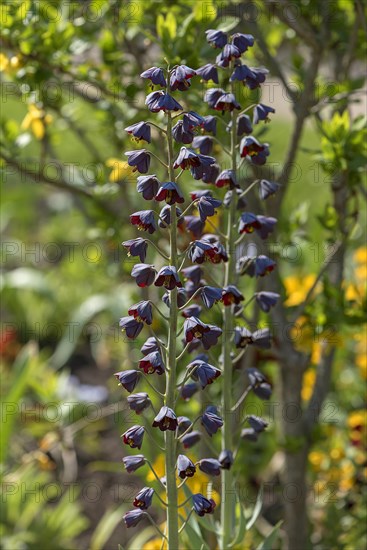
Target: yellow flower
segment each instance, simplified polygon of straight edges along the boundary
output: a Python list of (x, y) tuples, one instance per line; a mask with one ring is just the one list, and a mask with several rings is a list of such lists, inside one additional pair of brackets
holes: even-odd
[(359, 264), (367, 263), (367, 247), (361, 247), (357, 249), (354, 254), (354, 261)]
[(125, 179), (133, 173), (132, 169), (126, 161), (122, 161), (115, 158), (111, 158), (106, 161), (106, 166), (112, 168), (109, 178), (111, 182), (118, 182)]
[[(287, 295), (287, 299), (284, 304), (289, 307), (298, 305), (303, 302), (306, 297), (308, 292), (314, 283), (316, 279), (316, 274), (310, 274), (303, 277), (301, 276), (290, 276), (285, 278), (284, 283)], [(315, 293), (319, 292), (322, 284), (318, 284), (315, 289)]]
[(360, 354), (356, 356), (356, 361), (355, 359), (356, 364), (360, 371), (361, 376), (366, 379), (367, 379), (367, 354)]
[(0, 53), (0, 72), (5, 72), (8, 67), (9, 63), (9, 59), (2, 53)]
[(333, 448), (330, 452), (330, 457), (334, 460), (339, 460), (344, 457), (344, 453), (343, 449), (339, 448)]
[(302, 398), (303, 401), (307, 401), (311, 398), (316, 378), (316, 373), (315, 369), (307, 369), (304, 374), (303, 378), (303, 382), (301, 394)]
[(326, 457), (325, 453), (318, 451), (313, 451), (309, 453), (308, 459), (310, 463), (314, 468), (316, 470), (320, 470), (321, 466), (324, 461)]
[(51, 115), (49, 115), (42, 109), (33, 104), (29, 104), (28, 108), (28, 112), (21, 124), (21, 128), (24, 130), (30, 129), (34, 135), (37, 140), (42, 140), (45, 134), (45, 130), (46, 126), (50, 124), (53, 120)]
[[(142, 550), (165, 550), (167, 549), (166, 542), (162, 547), (162, 542), (161, 538), (154, 538), (143, 545)], [(164, 530), (164, 525), (163, 527), (163, 532)], [(160, 527), (161, 529), (162, 531), (162, 527)]]
[(348, 422), (348, 427), (352, 429), (356, 428), (359, 426), (366, 426), (367, 424), (367, 412), (364, 410), (357, 410), (349, 414), (347, 424)]

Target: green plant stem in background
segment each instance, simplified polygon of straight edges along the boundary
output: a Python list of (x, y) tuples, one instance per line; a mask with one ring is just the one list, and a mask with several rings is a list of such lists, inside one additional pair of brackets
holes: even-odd
[[(175, 432), (168, 429), (165, 433), (165, 443), (166, 447), (165, 460), (166, 485), (167, 503), (167, 524), (168, 546), (168, 550), (178, 550), (179, 546), (178, 523), (177, 493), (176, 478), (176, 445)], [(178, 307), (177, 302), (177, 288), (175, 287), (170, 294), (170, 313), (168, 343), (168, 366), (170, 370), (166, 374), (166, 390), (165, 405), (174, 410), (175, 402), (176, 376), (176, 352)], [(177, 227), (176, 206), (175, 204), (170, 207), (171, 224), (170, 222), (170, 265), (178, 269), (177, 244)], [(169, 181), (175, 182), (175, 177), (173, 166), (172, 120), (170, 111), (167, 114), (167, 135), (168, 163)]]
[[(232, 371), (233, 369), (231, 357), (231, 339), (233, 332), (233, 306), (224, 308), (224, 322), (223, 347), (222, 354), (223, 358), (222, 401), (222, 412), (224, 423), (222, 431), (222, 450), (232, 450), (233, 446), (233, 422), (232, 401)], [(225, 550), (229, 547), (232, 537), (233, 527), (235, 516), (235, 500), (232, 469), (222, 469), (222, 491), (221, 520), (222, 532), (221, 549)], [(224, 286), (235, 283), (235, 243), (236, 237), (234, 224), (235, 226), (237, 203), (237, 193), (233, 190), (228, 216), (227, 231), (227, 247), (228, 261), (226, 265)], [(237, 115), (234, 109), (232, 115), (231, 142), (231, 168), (235, 174), (237, 169), (236, 154), (236, 125)], [(234, 83), (231, 83), (231, 93), (234, 93)]]

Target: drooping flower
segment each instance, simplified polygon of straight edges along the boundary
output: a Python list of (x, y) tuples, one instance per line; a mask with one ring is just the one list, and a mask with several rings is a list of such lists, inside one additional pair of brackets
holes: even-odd
[(205, 224), (198, 216), (186, 216), (184, 217), (185, 225), (186, 229), (190, 232), (195, 239), (199, 239), (202, 235), (204, 230)]
[(138, 392), (140, 393), (133, 394), (128, 396), (127, 399), (130, 409), (136, 412), (136, 414), (140, 414), (140, 413), (151, 405), (151, 402), (147, 393), (143, 392)]
[(243, 440), (244, 439), (255, 442), (258, 440), (258, 433), (252, 428), (245, 428), (243, 429), (242, 430), (240, 436)]
[(222, 112), (223, 113), (228, 111), (232, 112), (235, 109), (241, 109), (240, 105), (237, 101), (233, 93), (226, 93), (219, 97), (214, 106), (214, 109)]
[(139, 256), (140, 262), (144, 262), (146, 255), (148, 245), (147, 241), (139, 237), (139, 238), (128, 240), (123, 242), (122, 245), (126, 248), (128, 252), (128, 256)]
[(229, 186), (230, 189), (232, 189), (238, 185), (235, 172), (232, 170), (223, 170), (219, 175), (216, 180), (215, 183), (216, 187), (221, 188), (225, 186)]
[(270, 119), (268, 115), (271, 113), (275, 113), (275, 109), (271, 107), (267, 106), (263, 104), (259, 104), (254, 107), (253, 114), (253, 124), (255, 125), (259, 123), (261, 121), (270, 122)]
[(182, 479), (188, 478), (189, 477), (193, 477), (196, 471), (196, 468), (193, 462), (185, 455), (179, 454), (177, 460), (177, 470), (178, 476)]
[(137, 321), (141, 321), (147, 323), (145, 324), (152, 325), (152, 305), (150, 301), (141, 301), (129, 307), (128, 314), (134, 317)]
[(263, 349), (269, 349), (271, 346), (271, 339), (272, 341), (271, 334), (269, 328), (263, 328), (255, 331), (252, 335), (252, 343), (257, 347)]
[(241, 114), (237, 119), (237, 136), (240, 137), (245, 134), (249, 135), (252, 133), (253, 129), (251, 122), (251, 120), (249, 116), (245, 114)]
[(145, 122), (142, 121), (129, 126), (125, 128), (125, 130), (128, 134), (133, 135), (137, 142), (138, 141), (143, 140), (149, 143), (151, 142), (151, 129), (149, 125)]
[(143, 198), (146, 200), (153, 200), (158, 191), (160, 184), (159, 180), (157, 179), (156, 175), (148, 175), (146, 176), (139, 176), (137, 179), (137, 191), (142, 194)]
[(221, 466), (220, 462), (216, 459), (212, 458), (203, 458), (205, 459), (201, 459), (198, 463), (199, 465), (199, 469), (203, 472), (209, 475), (216, 476), (220, 475), (221, 471)]
[(242, 211), (245, 207), (246, 209), (247, 203), (245, 197), (241, 196), (243, 192), (241, 188), (236, 187), (232, 190), (227, 191), (225, 195), (223, 200), (223, 204), (225, 207), (229, 207), (231, 203), (234, 191), (236, 193), (238, 198), (237, 203), (237, 210)]
[(145, 356), (155, 351), (159, 351), (160, 347), (155, 337), (152, 336), (147, 339), (140, 350), (143, 355)]
[(229, 66), (229, 62), (233, 59), (238, 59), (241, 55), (241, 53), (239, 49), (233, 44), (226, 44), (223, 49), (221, 53), (216, 57), (216, 62), (220, 67), (224, 67), (225, 68)]
[(127, 337), (131, 339), (135, 339), (140, 333), (144, 326), (144, 323), (137, 320), (133, 317), (125, 316), (127, 317), (122, 317), (119, 322), (119, 326), (121, 327), (122, 331), (125, 331)]
[(244, 79), (244, 83), (248, 88), (252, 90), (258, 88), (266, 79), (266, 75), (267, 75), (269, 71), (267, 69), (263, 68), (257, 68), (251, 67), (250, 70), (250, 74)]
[(217, 67), (214, 65), (209, 63), (197, 69), (196, 72), (201, 78), (202, 80), (207, 81), (211, 80), (215, 83), (217, 84), (219, 83)]
[(172, 291), (174, 287), (181, 288), (182, 284), (180, 280), (175, 267), (173, 266), (163, 266), (158, 273), (154, 283), (155, 286), (163, 286), (167, 289)]
[(249, 34), (236, 33), (232, 35), (232, 44), (236, 46), (239, 50), (241, 54), (247, 51), (248, 48), (253, 46), (254, 44), (254, 38), (253, 36)]
[(203, 239), (201, 240), (197, 240), (193, 242), (188, 254), (189, 259), (194, 263), (201, 264), (206, 260), (210, 261), (212, 263), (220, 263), (220, 261), (226, 262), (228, 259), (227, 255), (224, 249), (220, 243), (212, 244)]
[(209, 155), (211, 152), (213, 148), (213, 141), (211, 137), (207, 136), (196, 136), (193, 141), (192, 143), (192, 147), (194, 148), (198, 148), (201, 154), (205, 155)]
[[(171, 223), (171, 209), (170, 205), (165, 205), (160, 212), (159, 216), (158, 225), (163, 228), (167, 228)], [(184, 219), (180, 216), (182, 216), (182, 212), (180, 208), (176, 207), (176, 211), (177, 225), (178, 227), (182, 225), (184, 223)]]
[(187, 144), (191, 144), (195, 136), (193, 132), (191, 130), (187, 130), (184, 128), (184, 124), (182, 120), (181, 120), (176, 123), (172, 129), (172, 135), (175, 140), (179, 143)]
[(201, 280), (203, 274), (203, 270), (197, 265), (192, 266), (188, 267), (182, 269), (182, 273), (185, 279), (190, 280), (194, 283), (195, 286), (198, 286)]
[(186, 367), (189, 369), (194, 369), (191, 374), (191, 378), (196, 381), (200, 382), (201, 389), (204, 389), (207, 385), (211, 384), (221, 375), (221, 371), (217, 368), (203, 360), (197, 359), (191, 363)]
[(208, 286), (204, 286), (202, 289), (201, 293), (201, 297), (204, 304), (207, 308), (211, 308), (211, 307), (222, 299), (222, 289), (220, 288)]
[(250, 384), (255, 395), (261, 399), (266, 400), (270, 399), (272, 392), (272, 387), (265, 376), (257, 369), (252, 367), (246, 369)]
[(253, 336), (251, 332), (245, 327), (236, 327), (234, 331), (234, 344), (236, 348), (243, 348), (250, 344), (252, 344), (253, 340)]
[(184, 322), (184, 331), (186, 344), (187, 343), (191, 342), (194, 338), (198, 339), (202, 338), (204, 333), (210, 331), (210, 327), (204, 323), (199, 319), (195, 317), (188, 317)]
[(245, 299), (244, 298), (244, 297), (237, 287), (233, 285), (229, 285), (225, 287), (224, 287), (222, 291), (222, 301), (225, 306), (229, 306), (233, 304), (239, 305), (238, 304)]
[(259, 255), (255, 260), (255, 273), (254, 273), (256, 277), (261, 277), (269, 273), (275, 269), (276, 263), (265, 255)]
[[(183, 288), (178, 288), (177, 291), (177, 305), (179, 308), (184, 306), (186, 304), (188, 297), (185, 289)], [(168, 307), (170, 307), (171, 302), (171, 298), (172, 296), (170, 291), (168, 291), (163, 295), (162, 300), (166, 305)]]
[(265, 421), (265, 420), (258, 416), (252, 415), (248, 415), (247, 419), (251, 427), (258, 433), (260, 433), (265, 430), (268, 426), (268, 422)]
[(188, 433), (181, 438), (181, 442), (183, 446), (185, 449), (190, 448), (200, 441), (201, 437), (201, 435), (199, 431), (193, 431)]
[(150, 155), (148, 151), (144, 149), (129, 151), (125, 152), (125, 154), (128, 158), (128, 165), (133, 167), (133, 172), (137, 171), (140, 173), (147, 173), (149, 169), (150, 163)]
[(194, 382), (190, 382), (188, 383), (183, 385), (180, 390), (180, 394), (182, 398), (186, 401), (190, 399), (199, 389), (199, 386)]
[(184, 416), (180, 416), (177, 418), (178, 424), (178, 426), (177, 431), (178, 435), (182, 435), (185, 432), (192, 426), (192, 422), (188, 417)]
[(182, 118), (184, 129), (192, 131), (195, 128), (199, 127), (203, 127), (205, 121), (204, 117), (203, 117), (196, 112), (194, 111), (190, 111), (186, 113), (185, 113)]
[(251, 136), (246, 136), (241, 140), (240, 147), (240, 153), (242, 158), (247, 156), (251, 157), (256, 155), (264, 151), (265, 145), (260, 143), (255, 137)]
[(164, 201), (169, 205), (172, 205), (176, 203), (183, 203), (185, 200), (179, 187), (177, 183), (171, 182), (166, 182), (161, 185), (155, 198), (155, 200), (159, 202)]
[(263, 179), (260, 181), (259, 188), (259, 197), (262, 201), (266, 199), (270, 196), (276, 193), (280, 186), (276, 183), (268, 180)]
[(182, 106), (170, 95), (161, 90), (162, 91), (155, 91), (149, 94), (146, 98), (145, 103), (148, 107), (151, 112), (155, 112), (164, 111), (164, 112), (171, 111), (178, 111), (183, 110)]
[(217, 345), (218, 338), (222, 335), (222, 330), (218, 327), (214, 325), (208, 325), (209, 327), (209, 331), (205, 332), (202, 337), (201, 342), (205, 350), (207, 350), (216, 345)]
[(204, 97), (204, 101), (207, 102), (210, 107), (213, 108), (218, 100), (222, 95), (226, 93), (224, 89), (218, 88), (210, 88), (210, 89), (206, 91)]
[(218, 460), (220, 463), (222, 469), (226, 469), (229, 470), (232, 466), (234, 461), (233, 454), (231, 450), (228, 450), (224, 449), (226, 450), (221, 451), (220, 456), (219, 454)]
[(134, 213), (130, 215), (130, 221), (132, 225), (136, 225), (140, 231), (147, 231), (151, 234), (155, 232), (157, 228), (155, 220), (154, 211), (150, 210), (145, 210), (143, 211), (139, 211)]
[(258, 214), (257, 219), (260, 225), (260, 227), (255, 228), (257, 232), (262, 239), (266, 239), (273, 231), (277, 222), (276, 218), (272, 217), (268, 217), (260, 215), (259, 216)]
[(143, 287), (150, 286), (154, 281), (156, 275), (156, 271), (153, 265), (143, 263), (139, 263), (134, 266), (132, 270), (131, 275), (135, 280), (139, 287)]
[(123, 387), (130, 393), (133, 391), (137, 384), (139, 378), (139, 374), (138, 371), (134, 370), (125, 370), (127, 371), (123, 371), (115, 373), (114, 376), (119, 380), (119, 384)]
[(223, 425), (223, 421), (221, 417), (215, 412), (217, 408), (210, 406), (206, 408), (206, 409), (201, 418), (201, 423), (204, 427), (208, 434), (211, 436), (217, 433), (218, 429), (220, 429)]
[(178, 156), (173, 165), (176, 170), (179, 166), (183, 169), (187, 169), (191, 167), (206, 167), (211, 165), (215, 163), (215, 159), (212, 157), (204, 155), (197, 153), (193, 150), (185, 147), (182, 147)]
[(271, 308), (275, 306), (280, 296), (279, 294), (272, 292), (264, 291), (260, 291), (262, 292), (255, 293), (256, 302), (257, 302), (262, 311), (266, 312), (267, 313), (269, 312)]
[(132, 448), (136, 448), (140, 449), (142, 445), (145, 430), (143, 426), (135, 425), (122, 434), (123, 442), (128, 445)]
[(145, 510), (151, 506), (154, 491), (153, 489), (148, 487), (145, 487), (139, 491), (134, 500), (133, 503), (134, 506), (141, 509), (141, 510)]
[(133, 456), (129, 456), (123, 457), (122, 461), (123, 461), (125, 469), (126, 469), (127, 473), (131, 473), (134, 472), (145, 464), (146, 462), (144, 455), (131, 455)]
[(249, 78), (255, 79), (256, 77), (255, 73), (253, 73), (251, 69), (246, 65), (245, 64), (237, 63), (232, 74), (230, 78), (230, 82), (237, 81), (235, 80), (240, 81), (246, 83)]
[(222, 31), (218, 30), (208, 29), (210, 30), (205, 31), (206, 37), (208, 43), (215, 48), (223, 48), (227, 43), (228, 38), (227, 34)]
[(146, 513), (139, 509), (135, 510), (132, 510), (125, 513), (123, 517), (125, 523), (127, 528), (134, 527), (144, 518), (145, 514)]
[(178, 425), (177, 419), (176, 415), (172, 409), (166, 406), (163, 406), (155, 418), (152, 425), (154, 427), (158, 427), (162, 431), (170, 430), (175, 431)]
[(139, 367), (147, 374), (152, 374), (154, 373), (160, 375), (164, 373), (165, 369), (162, 357), (160, 351), (156, 350), (149, 353), (144, 356), (139, 362)]
[(213, 513), (216, 504), (214, 500), (205, 498), (202, 494), (198, 493), (199, 494), (194, 494), (192, 497), (193, 503), (193, 507), (196, 514), (202, 517), (203, 516), (208, 513)]
[(186, 91), (190, 86), (190, 79), (197, 74), (196, 71), (185, 65), (178, 65), (172, 69), (170, 79), (170, 87), (171, 91), (179, 90), (182, 91)]
[(210, 217), (216, 214), (216, 210), (215, 209), (222, 205), (222, 201), (218, 200), (211, 197), (201, 197), (196, 205), (198, 209), (201, 221), (204, 222), (206, 221), (207, 217)]
[(248, 212), (244, 212), (241, 216), (239, 221), (239, 225), (238, 229), (240, 234), (247, 233), (247, 234), (252, 233), (255, 229), (259, 229), (260, 227), (260, 223), (257, 216), (255, 214)]
[(161, 86), (162, 87), (166, 87), (167, 84), (165, 79), (163, 70), (161, 68), (153, 67), (143, 72), (140, 76), (143, 78), (151, 80), (152, 84)]

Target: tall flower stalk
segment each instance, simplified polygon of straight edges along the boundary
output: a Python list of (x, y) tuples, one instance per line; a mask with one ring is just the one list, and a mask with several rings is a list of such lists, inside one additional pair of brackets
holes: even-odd
[[(136, 369), (115, 373), (120, 385), (130, 394), (127, 400), (131, 409), (146, 421), (132, 426), (122, 434), (124, 444), (140, 450), (147, 435), (164, 454), (165, 476), (161, 478), (143, 454), (123, 458), (126, 471), (132, 472), (147, 464), (166, 497), (150, 487), (144, 487), (134, 498), (135, 509), (126, 513), (124, 519), (127, 527), (134, 527), (145, 517), (152, 523), (169, 550), (180, 549), (180, 538), (194, 511), (199, 517), (214, 513), (216, 505), (210, 494), (192, 493), (186, 488), (185, 501), (178, 497), (187, 480), (199, 470), (210, 476), (222, 476), (222, 494), (221, 517), (218, 541), (223, 550), (232, 547), (235, 539), (235, 502), (232, 466), (239, 449), (234, 447), (237, 425), (234, 421), (250, 391), (262, 399), (270, 398), (271, 386), (258, 369), (248, 369), (249, 386), (234, 400), (234, 367), (250, 344), (264, 349), (270, 347), (270, 333), (267, 328), (251, 332), (244, 324), (244, 310), (254, 299), (265, 313), (276, 303), (278, 295), (258, 292), (243, 305), (244, 297), (236, 285), (239, 275), (263, 276), (274, 268), (275, 263), (265, 256), (236, 258), (237, 248), (245, 235), (254, 231), (266, 239), (277, 220), (247, 212), (243, 197), (258, 184), (261, 198), (265, 199), (276, 191), (277, 184), (263, 180), (243, 189), (237, 180), (240, 163), (264, 164), (269, 153), (267, 144), (261, 144), (253, 135), (250, 119), (241, 108), (235, 97), (235, 81), (239, 80), (252, 89), (265, 80), (266, 70), (241, 66), (240, 57), (254, 43), (251, 35), (235, 34), (229, 39), (224, 32), (208, 30), (208, 43), (222, 50), (214, 63), (193, 70), (185, 65), (164, 68), (152, 67), (140, 75), (159, 88), (147, 95), (146, 104), (151, 113), (164, 113), (157, 122), (139, 121), (125, 129), (137, 140), (150, 143), (152, 129), (165, 139), (166, 159), (143, 148), (126, 152), (129, 165), (140, 174), (147, 174), (152, 160), (164, 168), (166, 181), (161, 182), (155, 175), (142, 175), (137, 177), (137, 190), (145, 201), (152, 203), (152, 208), (130, 214), (130, 223), (149, 235), (159, 232), (167, 236), (166, 247), (142, 236), (122, 243), (129, 254), (140, 259), (130, 272), (139, 287), (154, 285), (165, 290), (162, 300), (168, 308), (168, 314), (162, 312), (161, 307), (147, 299), (129, 307), (128, 316), (120, 318), (120, 325), (128, 338), (134, 340), (148, 327), (152, 334), (140, 348), (143, 355)], [(229, 93), (220, 88), (208, 88), (205, 99), (211, 108), (232, 114), (229, 122), (218, 116), (204, 116), (183, 108), (170, 92), (186, 92), (197, 73), (204, 80), (218, 82), (218, 66), (231, 70)], [(221, 411), (216, 405), (207, 405), (194, 420), (179, 414), (188, 408), (184, 405), (198, 390), (204, 390), (221, 376), (222, 381)], [(223, 153), (230, 156), (230, 169), (220, 170), (215, 158), (209, 155), (215, 141), (221, 144), (223, 140), (216, 137), (216, 121), (220, 119), (231, 138), (229, 146), (222, 145)], [(222, 199), (215, 198), (209, 188), (195, 189), (186, 198), (177, 181), (188, 169), (193, 180), (227, 191)], [(255, 441), (268, 424), (262, 418), (250, 416), (244, 419), (249, 425), (238, 434), (246, 441)], [(213, 450), (214, 456), (195, 461), (185, 453), (205, 435), (208, 439), (205, 447)], [(166, 511), (166, 525), (164, 533), (147, 511), (155, 496)], [(132, 393), (142, 377), (161, 402), (160, 411), (156, 411), (147, 392)], [(226, 231), (222, 233), (211, 220), (221, 206), (228, 207)], [(210, 323), (210, 311), (217, 304), (223, 304), (222, 328)], [(266, 120), (271, 108), (259, 104), (253, 106), (253, 121)], [(156, 314), (162, 317), (166, 329), (158, 336), (151, 328)], [(223, 286), (217, 286), (218, 275), (216, 265), (225, 264)], [(144, 262), (152, 248), (160, 265), (156, 266)], [(164, 394), (156, 385), (160, 376), (166, 377)], [(205, 351), (189, 361), (187, 356), (200, 347)], [(174, 152), (175, 142), (182, 145), (178, 154)], [(151, 427), (164, 433), (163, 441)], [(152, 423), (148, 413), (152, 408), (155, 416)], [(222, 444), (216, 437), (222, 429)], [(205, 232), (209, 225), (216, 233)], [(159, 203), (166, 204), (157, 212)], [(218, 344), (223, 332), (222, 345)], [(236, 327), (235, 316), (240, 320)]]

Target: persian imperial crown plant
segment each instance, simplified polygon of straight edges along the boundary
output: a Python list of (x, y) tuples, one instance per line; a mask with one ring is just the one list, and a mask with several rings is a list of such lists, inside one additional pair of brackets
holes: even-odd
[[(151, 437), (164, 454), (165, 474), (161, 479), (143, 453), (124, 457), (123, 462), (128, 473), (148, 464), (165, 495), (147, 486), (135, 495), (134, 508), (123, 516), (127, 527), (135, 526), (145, 517), (151, 521), (170, 550), (180, 549), (180, 536), (189, 525), (193, 513), (200, 517), (216, 512), (216, 503), (209, 494), (191, 493), (184, 483), (200, 471), (210, 476), (222, 475), (220, 520), (216, 523), (198, 520), (217, 534), (220, 548), (226, 549), (243, 541), (243, 528), (236, 525), (233, 469), (238, 451), (238, 441), (255, 442), (267, 426), (267, 422), (258, 416), (249, 416), (238, 422), (246, 396), (251, 392), (263, 400), (271, 398), (272, 386), (257, 368), (248, 369), (248, 386), (235, 398), (235, 368), (248, 347), (269, 348), (271, 344), (270, 331), (266, 328), (251, 331), (243, 324), (245, 307), (254, 301), (266, 313), (275, 305), (280, 296), (269, 292), (259, 292), (246, 300), (238, 286), (239, 276), (263, 277), (274, 269), (275, 263), (266, 256), (236, 257), (240, 242), (253, 231), (265, 240), (272, 231), (277, 220), (246, 211), (245, 195), (257, 186), (259, 197), (264, 200), (277, 191), (277, 183), (258, 179), (244, 189), (240, 185), (239, 170), (243, 163), (256, 166), (265, 164), (270, 148), (252, 136), (252, 126), (267, 120), (274, 109), (261, 104), (252, 105), (243, 110), (236, 98), (236, 84), (240, 83), (252, 90), (258, 88), (265, 81), (267, 69), (250, 68), (241, 62), (241, 57), (254, 43), (253, 36), (237, 33), (229, 38), (225, 32), (208, 30), (207, 41), (220, 51), (215, 62), (194, 70), (185, 65), (164, 68), (152, 67), (140, 75), (159, 88), (149, 93), (145, 102), (150, 112), (163, 114), (158, 122), (143, 121), (130, 126), (125, 130), (139, 141), (151, 142), (151, 127), (166, 139), (166, 157), (160, 158), (145, 148), (127, 152), (128, 162), (137, 173), (137, 190), (145, 201), (152, 201), (148, 208), (130, 214), (130, 223), (146, 234), (168, 236), (167, 248), (142, 236), (122, 243), (129, 255), (139, 258), (131, 273), (139, 287), (155, 286), (165, 291), (162, 300), (169, 310), (167, 314), (148, 298), (131, 306), (126, 317), (121, 318), (120, 325), (129, 339), (136, 339), (143, 329), (152, 332), (141, 349), (142, 356), (137, 369), (115, 373), (120, 385), (130, 394), (127, 399), (130, 408), (147, 421), (129, 427), (122, 435), (124, 444), (140, 451), (144, 446), (146, 436)], [(204, 99), (217, 114), (204, 116), (184, 108), (171, 93), (186, 92), (195, 76), (219, 84), (218, 68), (225, 70), (224, 81), (229, 81), (230, 89), (208, 88)], [(213, 383), (220, 385), (221, 402), (205, 404), (197, 418), (187, 419), (185, 403), (199, 391), (206, 390)], [(164, 530), (157, 526), (148, 510), (155, 500), (165, 508), (167, 522)], [(214, 456), (194, 460), (188, 450), (206, 436), (205, 447), (212, 450)], [(230, 166), (222, 170), (211, 153), (215, 141), (230, 159)], [(188, 170), (194, 182), (203, 181), (201, 188), (195, 183), (187, 198), (177, 181)], [(166, 172), (160, 182), (156, 175), (147, 175), (151, 160), (157, 160)], [(132, 393), (143, 376), (155, 394)], [(166, 332), (158, 335), (151, 329), (155, 315), (162, 317)], [(223, 124), (229, 137), (229, 146), (217, 138), (217, 120)], [(212, 219), (220, 208), (227, 228), (221, 232)], [(151, 245), (160, 259), (160, 265), (145, 263)], [(221, 326), (212, 323), (211, 313), (217, 303), (221, 312)], [(165, 378), (165, 392), (159, 391), (156, 385)], [(213, 196), (213, 188), (222, 195), (220, 199)], [(176, 142), (182, 145), (178, 152), (174, 152)], [(160, 402), (159, 410), (154, 407), (157, 396)], [(199, 349), (200, 353), (194, 358), (188, 356)], [(187, 243), (188, 234), (194, 239)], [(252, 119), (245, 113), (252, 111)]]

